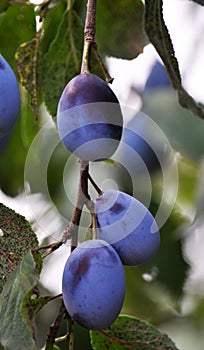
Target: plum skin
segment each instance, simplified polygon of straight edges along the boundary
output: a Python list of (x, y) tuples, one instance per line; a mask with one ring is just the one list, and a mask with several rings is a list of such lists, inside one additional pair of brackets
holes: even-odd
[(91, 330), (98, 330), (107, 328), (112, 324), (119, 314), (123, 304), (125, 293), (125, 276), (123, 266), (119, 257), (115, 250), (105, 241), (94, 239), (82, 243), (78, 245), (68, 258), (64, 269), (62, 283), (62, 293), (65, 306), (70, 316), (82, 326)]
[(108, 190), (96, 199), (94, 206), (97, 220), (97, 238), (104, 240), (111, 244), (121, 258), (123, 264), (129, 266), (142, 264), (148, 262), (156, 253), (160, 244), (160, 235), (159, 230), (154, 218), (150, 212), (141, 202), (129, 195), (123, 192), (115, 190)]
[(144, 91), (144, 93), (148, 91), (152, 91), (156, 89), (170, 88), (172, 87), (170, 79), (166, 70), (164, 66), (158, 61), (156, 61), (153, 66), (151, 71), (145, 84)]
[(0, 135), (6, 135), (11, 130), (15, 123), (17, 119), (19, 113), (20, 107), (20, 94), (17, 80), (14, 73), (12, 69), (6, 60), (0, 54)]
[(105, 159), (111, 157), (117, 148), (122, 135), (123, 118), (118, 99), (108, 85), (100, 78), (94, 74), (90, 73), (80, 74), (73, 78), (66, 86), (59, 100), (57, 111), (57, 121), (58, 131), (61, 139), (67, 149), (78, 157), (84, 160), (91, 161)]
[(162, 167), (165, 160), (168, 156), (168, 148), (166, 147), (166, 143), (160, 132), (160, 130), (150, 118), (143, 113), (139, 112), (125, 125), (123, 129), (123, 133), (119, 150), (119, 156), (122, 164), (136, 177), (139, 175), (148, 174), (154, 174), (162, 171)]

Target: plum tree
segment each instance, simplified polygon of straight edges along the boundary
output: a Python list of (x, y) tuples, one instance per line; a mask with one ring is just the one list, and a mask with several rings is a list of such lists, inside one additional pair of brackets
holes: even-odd
[(100, 78), (94, 74), (89, 73), (85, 73), (76, 76), (67, 84), (62, 94), (58, 104), (57, 115), (57, 119), (58, 131), (61, 139), (67, 149), (81, 159), (88, 161), (92, 161), (109, 158), (114, 153), (118, 146), (122, 133), (123, 119), (120, 106), (117, 98), (108, 85)]
[(18, 84), (14, 73), (12, 69), (8, 63), (1, 54), (0, 56), (0, 135), (5, 135), (11, 130), (15, 123), (17, 119), (19, 113), (20, 107), (20, 96)]
[(120, 257), (124, 265), (136, 265), (144, 263), (151, 259), (158, 249), (160, 242), (160, 235), (159, 230), (154, 218), (148, 209), (139, 201), (133, 197), (123, 192), (115, 190), (107, 190), (97, 198), (94, 205), (97, 222), (97, 238), (104, 240), (111, 244), (116, 250)]
[(68, 258), (64, 270), (62, 284), (62, 291), (64, 303), (67, 310), (71, 317), (81, 325), (88, 329), (97, 330), (109, 327), (117, 317), (122, 307), (125, 294), (125, 279), (123, 266), (119, 257), (115, 250), (106, 241), (95, 239), (86, 241), (78, 245)]

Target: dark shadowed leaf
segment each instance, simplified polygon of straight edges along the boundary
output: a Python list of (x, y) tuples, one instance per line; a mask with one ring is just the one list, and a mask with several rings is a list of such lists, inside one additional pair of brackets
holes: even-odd
[(204, 106), (201, 104), (196, 102), (186, 91), (182, 86), (178, 63), (175, 55), (173, 45), (167, 28), (163, 16), (163, 0), (145, 0), (145, 29), (150, 41), (153, 45), (162, 59), (165, 65), (173, 85), (176, 90), (177, 90), (178, 94), (179, 101), (182, 107), (186, 108), (192, 111), (193, 113), (201, 118), (204, 118)]
[(144, 8), (142, 1), (138, 0), (137, 1), (133, 0), (123, 1), (125, 0), (119, 0), (112, 2), (106, 0), (104, 1), (98, 1), (97, 6), (96, 38), (98, 42), (99, 48), (106, 55), (122, 58), (130, 59), (134, 58), (143, 51), (143, 47), (149, 42), (145, 34), (143, 22)]
[(35, 262), (31, 253), (29, 252), (24, 257), (24, 258), (10, 276), (1, 293), (0, 306), (0, 321), (1, 325), (0, 332), (0, 343), (8, 350), (20, 349), (21, 350), (37, 350), (37, 348), (33, 336), (32, 324), (27, 309), (24, 305), (24, 300), (26, 296), (33, 288), (36, 284), (38, 280), (38, 274), (35, 266)]
[(31, 298), (32, 292), (31, 290), (31, 294), (27, 293), (27, 295), (24, 300), (24, 305), (28, 310), (29, 315), (30, 319), (33, 319), (38, 312), (48, 303), (53, 300), (53, 297), (51, 296), (42, 296), (35, 298)]
[(171, 339), (164, 333), (161, 332), (153, 326), (145, 322), (133, 317), (125, 316), (119, 316), (117, 319), (109, 329), (102, 331), (91, 331), (91, 337), (92, 345), (94, 350), (108, 349), (113, 350), (122, 350), (126, 349), (133, 350), (178, 350), (178, 349)]
[(204, 0), (190, 0), (192, 1), (203, 6), (204, 6)]
[(40, 61), (41, 55), (40, 46), (40, 32), (38, 32), (35, 37), (30, 41), (22, 44), (18, 49), (16, 55), (16, 62), (17, 66), (20, 76), (21, 84), (25, 87), (29, 94), (31, 99), (31, 104), (36, 120), (39, 116), (39, 97), (41, 89), (40, 75), (40, 68), (41, 66)]
[(64, 2), (56, 2), (56, 6), (49, 7), (47, 8), (45, 16), (43, 20), (43, 29), (41, 41), (42, 54), (44, 55), (49, 49), (49, 47), (52, 42), (55, 38), (57, 31), (63, 16), (64, 12), (66, 9), (66, 3)]
[(10, 5), (8, 1), (9, 0), (1, 0), (0, 5), (0, 13), (1, 13), (7, 10)]
[[(192, 114), (190, 110), (182, 108), (178, 101), (176, 92), (173, 88), (167, 91), (163, 90), (151, 92), (147, 93), (143, 100), (143, 106), (142, 111), (152, 118), (162, 130), (165, 134), (170, 143), (175, 150), (180, 153), (183, 157), (191, 159), (194, 161), (200, 161), (204, 153), (204, 145), (203, 140), (204, 126), (203, 119), (197, 118)], [(187, 137), (187, 135), (191, 135), (191, 137)]]
[(23, 43), (30, 40), (35, 36), (36, 30), (35, 14), (33, 6), (24, 5), (20, 5), (16, 4), (9, 7), (7, 11), (0, 17), (0, 33), (1, 53), (8, 61), (12, 67), (17, 73), (16, 66), (15, 57), (15, 53), (18, 47)]
[[(0, 240), (1, 253), (0, 258), (0, 264), (1, 268), (0, 277), (0, 291), (7, 280), (9, 276), (30, 249), (34, 248), (38, 246), (38, 242), (37, 238), (30, 225), (24, 217), (18, 214), (14, 211), (0, 203), (0, 227), (1, 231)], [(42, 261), (40, 253), (34, 253), (34, 258), (37, 264), (38, 271), (41, 271)]]
[(62, 19), (59, 25), (57, 33), (54, 39), (50, 45), (47, 54), (44, 56), (42, 65), (42, 89), (46, 106), (48, 110), (53, 117), (56, 115), (58, 101), (65, 86), (71, 78), (80, 73), (81, 57), (83, 46), (83, 27), (81, 22), (75, 12), (70, 10), (64, 12)]
[[(6, 146), (4, 150), (0, 154), (0, 165), (1, 163), (0, 180), (1, 188), (6, 194), (12, 196), (16, 196), (19, 192), (19, 188), (24, 188), (24, 171), (25, 161), (27, 156), (27, 152), (32, 141), (38, 131), (40, 127), (40, 124), (34, 122), (34, 115), (30, 105), (30, 98), (27, 92), (22, 89), (21, 94), (21, 108), (19, 116), (17, 121), (12, 131), (9, 135), (8, 141)], [(15, 158), (14, 155), (14, 150), (16, 150), (15, 153)]]
[[(179, 232), (185, 227), (189, 224), (188, 218), (183, 215), (178, 209), (174, 208), (174, 209), (166, 222), (162, 228), (160, 229), (161, 237), (160, 247), (155, 256), (149, 264), (158, 267), (158, 272), (157, 281), (167, 288), (172, 294), (178, 298), (182, 297), (184, 282), (186, 281), (188, 269), (189, 267), (183, 256), (182, 238), (180, 237)], [(145, 271), (149, 263), (148, 263), (140, 267), (141, 271)], [(153, 206), (151, 210), (153, 213)]]

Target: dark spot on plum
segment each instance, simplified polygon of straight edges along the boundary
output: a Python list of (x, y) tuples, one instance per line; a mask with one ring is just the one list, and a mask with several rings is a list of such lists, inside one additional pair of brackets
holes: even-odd
[(90, 256), (88, 252), (87, 254), (80, 258), (78, 264), (75, 263), (77, 262), (72, 263), (70, 266), (72, 273), (75, 276), (73, 276), (78, 283), (81, 279), (81, 278), (85, 276), (88, 271), (90, 267)]
[(81, 261), (80, 268), (80, 272), (83, 276), (84, 275), (88, 272), (90, 265), (90, 255), (88, 254), (86, 255), (85, 255)]
[(123, 211), (125, 208), (121, 203), (115, 203), (109, 210), (114, 213), (117, 214)]
[(5, 66), (3, 62), (0, 61), (0, 69), (4, 70)]

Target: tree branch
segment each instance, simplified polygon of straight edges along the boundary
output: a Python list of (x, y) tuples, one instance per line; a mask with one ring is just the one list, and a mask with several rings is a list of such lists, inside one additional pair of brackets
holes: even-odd
[(66, 312), (66, 311), (63, 301), (60, 307), (59, 312), (54, 322), (50, 327), (49, 333), (48, 333), (47, 337), (46, 346), (45, 350), (52, 350), (53, 348), (53, 344), (55, 344), (55, 340), (62, 320)]
[(90, 199), (90, 197), (88, 193), (88, 181), (89, 163), (84, 161), (80, 160), (80, 179), (78, 191), (77, 202), (74, 211), (72, 215), (71, 222), (64, 231), (63, 238), (65, 244), (67, 240), (71, 238), (71, 251), (73, 251), (77, 245), (78, 243), (78, 233), (80, 221), (82, 213), (83, 206), (87, 204)]

